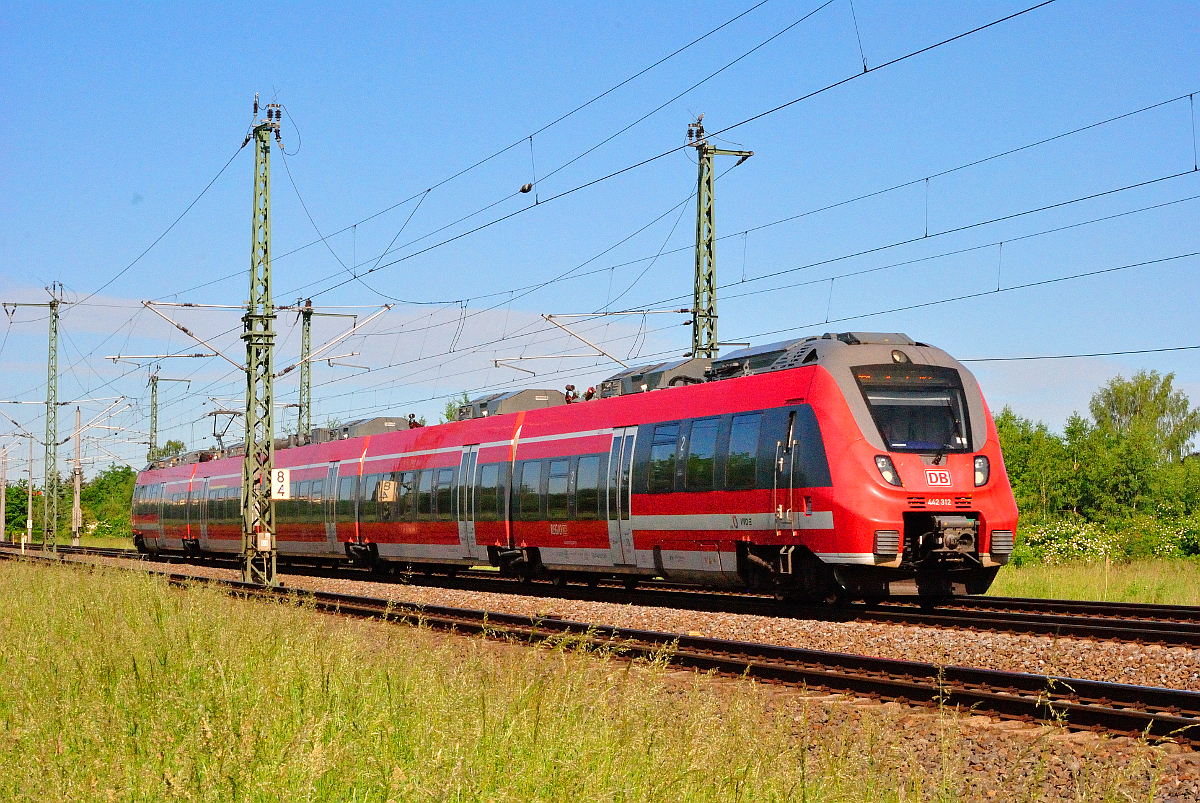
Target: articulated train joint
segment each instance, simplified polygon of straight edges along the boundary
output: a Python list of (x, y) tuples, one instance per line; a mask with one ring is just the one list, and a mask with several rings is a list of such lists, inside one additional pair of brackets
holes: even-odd
[(346, 554), (350, 561), (355, 565), (366, 568), (374, 568), (379, 562), (378, 544), (369, 543), (345, 542), (345, 548)]
[(535, 547), (529, 548), (489, 548), (489, 556), (493, 565), (498, 567), (502, 576), (515, 576), (524, 579), (531, 579), (542, 574), (542, 567), (539, 550)]

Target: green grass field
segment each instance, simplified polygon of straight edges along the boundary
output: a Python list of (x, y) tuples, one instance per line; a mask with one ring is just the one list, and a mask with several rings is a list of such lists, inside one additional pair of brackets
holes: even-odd
[[(950, 714), (921, 714), (923, 725), (902, 727), (906, 709), (830, 707), (745, 682), (716, 682), (651, 663), (630, 664), (608, 655), (542, 647), (537, 649), (441, 635), (410, 627), (337, 619), (294, 604), (245, 602), (203, 587), (181, 591), (140, 573), (0, 562), (0, 799), (27, 801), (477, 801), (584, 800), (615, 801), (884, 801), (988, 799), (988, 783), (967, 771), (979, 749)], [(1132, 761), (1088, 761), (1075, 773), (1071, 799), (1112, 800), (1146, 796), (1154, 761), (1144, 749)], [(1002, 785), (1000, 799), (1041, 800), (1054, 744), (1040, 736), (1009, 760), (1024, 762), (1023, 780)]]
[[(80, 545), (84, 547), (103, 548), (114, 548), (131, 549), (135, 546), (132, 538), (124, 537), (102, 537), (83, 535), (80, 539)], [(71, 535), (67, 532), (56, 542), (60, 545), (71, 545)], [(40, 550), (42, 545), (40, 534), (28, 546)], [(9, 534), (10, 539), (15, 543), (20, 543), (20, 534), (15, 535)]]
[(1106, 563), (1100, 562), (1057, 565), (1027, 564), (1020, 567), (1008, 566), (1001, 569), (989, 592), (992, 596), (1007, 596), (1191, 605), (1200, 605), (1200, 562), (1188, 559), (1164, 559)]

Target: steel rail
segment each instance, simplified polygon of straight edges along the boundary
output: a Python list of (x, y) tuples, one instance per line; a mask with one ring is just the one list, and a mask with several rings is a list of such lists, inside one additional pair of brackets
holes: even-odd
[[(312, 604), (315, 610), (327, 613), (533, 643), (559, 640), (564, 646), (606, 650), (617, 657), (657, 659), (690, 668), (826, 692), (850, 694), (884, 700), (1061, 725), (1069, 728), (1188, 742), (1200, 736), (1200, 696), (1198, 692), (934, 664), (598, 625), (583, 622), (400, 602), (369, 597), (264, 586), (149, 569), (178, 586), (201, 584), (219, 587), (243, 598), (286, 600)], [(2, 552), (3, 559), (61, 563), (59, 559)]]
[[(296, 575), (379, 582), (393, 582), (466, 591), (602, 602), (808, 620), (843, 622), (855, 621), (1137, 643), (1154, 643), (1166, 646), (1200, 647), (1200, 607), (994, 597), (956, 597), (933, 609), (895, 599), (876, 607), (853, 605), (841, 608), (784, 604), (760, 594), (717, 592), (683, 587), (667, 582), (648, 582), (636, 590), (624, 589), (619, 581), (605, 580), (594, 586), (545, 582), (522, 582), (484, 570), (462, 570), (452, 576), (414, 573), (384, 574), (346, 565), (332, 568), (320, 561), (286, 565), (282, 572)], [(180, 555), (148, 555), (131, 550), (84, 547), (60, 547), (60, 553), (187, 564), (196, 561)], [(205, 557), (201, 561), (214, 566), (237, 566), (235, 558)], [(0, 542), (0, 548), (13, 548), (13, 544)]]

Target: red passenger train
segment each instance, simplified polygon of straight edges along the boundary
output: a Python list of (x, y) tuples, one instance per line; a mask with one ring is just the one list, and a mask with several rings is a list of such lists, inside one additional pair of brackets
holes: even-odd
[[(381, 567), (446, 572), (487, 563), (510, 575), (575, 579), (659, 577), (700, 586), (768, 590), (780, 596), (826, 600), (914, 595), (930, 598), (985, 591), (1012, 551), (1017, 512), (992, 419), (973, 375), (944, 351), (897, 334), (842, 333), (746, 349), (716, 361), (695, 360), (628, 371), (601, 385), (601, 398), (566, 405), (544, 391), (508, 395), (537, 408), (508, 412), (495, 396), (464, 407), (457, 422), (414, 429), (388, 419), (372, 434), (276, 449), (275, 466), (290, 469), (291, 499), (275, 502), (280, 562), (351, 560)], [(196, 554), (241, 552), (241, 457), (197, 453), (139, 472), (133, 502), (133, 529), (140, 549)]]

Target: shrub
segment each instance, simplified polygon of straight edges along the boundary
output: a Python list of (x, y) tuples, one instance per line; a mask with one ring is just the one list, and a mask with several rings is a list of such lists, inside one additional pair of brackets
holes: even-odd
[(1018, 533), (1018, 541), (1011, 561), (1018, 566), (1028, 563), (1039, 562), (1058, 564), (1075, 561), (1103, 560), (1107, 557), (1113, 557), (1117, 550), (1117, 541), (1114, 534), (1101, 525), (1079, 519), (1052, 519), (1024, 526)]

